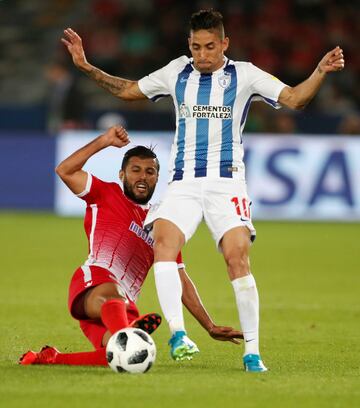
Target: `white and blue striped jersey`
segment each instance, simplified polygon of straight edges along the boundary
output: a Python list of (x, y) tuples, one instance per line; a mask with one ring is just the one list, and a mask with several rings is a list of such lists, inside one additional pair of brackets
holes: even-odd
[(181, 56), (162, 68), (141, 79), (138, 83), (140, 89), (146, 96), (154, 101), (165, 96), (171, 96), (174, 102), (176, 117), (176, 133), (172, 147), (169, 167), (170, 171), (170, 181), (186, 179), (197, 177), (210, 177), (245, 178), (243, 158), (244, 153), (242, 139), (242, 133), (251, 101), (255, 99), (262, 99), (276, 108), (281, 107), (277, 102), (280, 92), (286, 85), (274, 77), (251, 64), (246, 62), (235, 62), (226, 58), (222, 67), (213, 73), (207, 74), (198, 72), (192, 63), (192, 59), (186, 56)]

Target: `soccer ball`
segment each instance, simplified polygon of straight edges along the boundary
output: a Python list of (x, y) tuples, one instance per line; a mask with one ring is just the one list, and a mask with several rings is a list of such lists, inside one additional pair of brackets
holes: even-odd
[(109, 365), (112, 370), (119, 373), (123, 372), (134, 373), (144, 373), (150, 369), (154, 362), (156, 357), (156, 346), (151, 336), (141, 329), (135, 328), (126, 328), (117, 332), (111, 336), (106, 347), (106, 356)]

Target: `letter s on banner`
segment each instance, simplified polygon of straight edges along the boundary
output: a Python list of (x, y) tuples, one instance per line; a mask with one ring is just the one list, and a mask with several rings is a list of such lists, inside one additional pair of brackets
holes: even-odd
[(299, 149), (291, 148), (293, 149), (283, 149), (274, 151), (268, 158), (267, 163), (267, 169), (270, 175), (282, 183), (285, 189), (285, 194), (281, 197), (274, 199), (260, 198), (262, 197), (257, 198), (262, 205), (280, 205), (285, 203), (291, 200), (294, 195), (296, 188), (296, 182), (287, 175), (283, 168), (280, 164), (280, 160), (287, 155), (298, 156), (300, 152)]

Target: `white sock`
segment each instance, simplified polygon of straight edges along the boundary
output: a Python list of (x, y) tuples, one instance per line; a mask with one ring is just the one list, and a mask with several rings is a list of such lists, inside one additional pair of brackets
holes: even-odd
[(181, 296), (182, 298), (182, 286), (176, 262), (156, 262), (154, 265), (154, 271), (155, 281), (159, 302), (164, 315), (169, 325), (171, 333), (178, 331), (185, 331)]
[(245, 350), (244, 355), (249, 354), (259, 354), (259, 298), (255, 280), (252, 274), (251, 274), (244, 277), (238, 278), (231, 282), (234, 289), (241, 327), (244, 335)]

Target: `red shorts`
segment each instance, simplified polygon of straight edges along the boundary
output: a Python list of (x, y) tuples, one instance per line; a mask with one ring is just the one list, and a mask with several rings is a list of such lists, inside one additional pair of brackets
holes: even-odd
[[(100, 321), (96, 321), (89, 319), (80, 319), (76, 316), (73, 313), (72, 307), (77, 297), (85, 292), (89, 289), (103, 283), (110, 282), (117, 284), (118, 283), (110, 272), (103, 268), (95, 266), (88, 266), (84, 268), (80, 267), (74, 272), (69, 288), (68, 306), (71, 314), (75, 319), (79, 321), (80, 327), (85, 335), (94, 346), (97, 349), (102, 347), (102, 339), (107, 330), (107, 329)], [(129, 323), (139, 317), (139, 312), (135, 303), (128, 299), (127, 312)]]

